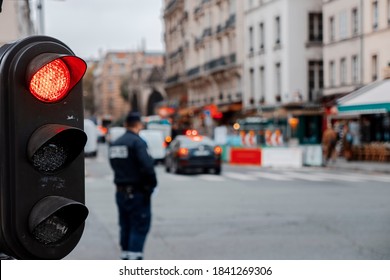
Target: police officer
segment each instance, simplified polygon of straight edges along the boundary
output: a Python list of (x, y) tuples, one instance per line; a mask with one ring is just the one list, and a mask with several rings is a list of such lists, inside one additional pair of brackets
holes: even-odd
[(157, 183), (154, 167), (154, 162), (148, 152), (146, 143), (138, 134), (143, 127), (139, 113), (134, 112), (130, 112), (126, 118), (125, 123), (126, 133), (110, 145), (109, 152), (110, 163), (114, 173), (114, 182), (116, 186), (116, 201), (119, 213), (120, 235), (120, 244), (122, 251), (121, 259), (131, 259), (129, 260), (143, 259), (143, 250), (146, 237), (150, 228), (151, 218), (151, 195)]

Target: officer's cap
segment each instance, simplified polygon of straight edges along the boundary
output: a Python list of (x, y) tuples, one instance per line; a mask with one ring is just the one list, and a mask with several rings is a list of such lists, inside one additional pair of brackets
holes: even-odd
[(141, 122), (141, 116), (139, 112), (131, 112), (127, 115), (126, 120), (127, 123)]

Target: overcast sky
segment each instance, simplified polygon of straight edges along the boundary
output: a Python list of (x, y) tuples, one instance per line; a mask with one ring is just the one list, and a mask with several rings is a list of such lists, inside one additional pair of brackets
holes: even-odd
[(86, 58), (97, 58), (100, 49), (104, 52), (108, 50), (134, 50), (139, 49), (142, 44), (143, 37), (146, 43), (146, 50), (153, 51), (161, 51), (164, 49), (162, 29), (162, 0), (49, 0), (44, 0), (45, 10), (45, 34), (59, 39), (65, 43), (79, 56)]

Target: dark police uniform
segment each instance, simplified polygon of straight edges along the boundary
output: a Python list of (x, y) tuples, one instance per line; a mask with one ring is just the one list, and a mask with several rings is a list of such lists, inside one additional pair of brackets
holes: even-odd
[(157, 182), (154, 166), (154, 162), (148, 152), (146, 142), (136, 134), (128, 130), (125, 134), (118, 139), (110, 146), (109, 153), (110, 163), (114, 173), (114, 182), (117, 187), (116, 200), (119, 212), (120, 236), (120, 245), (122, 249), (122, 259), (143, 259), (143, 249), (147, 234), (150, 228), (151, 218), (151, 204), (150, 197)]

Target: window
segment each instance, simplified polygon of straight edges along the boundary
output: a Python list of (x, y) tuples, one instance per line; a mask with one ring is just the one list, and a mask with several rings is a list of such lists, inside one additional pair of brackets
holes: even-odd
[(352, 17), (351, 21), (352, 27), (352, 34), (353, 36), (358, 34), (359, 28), (359, 19), (358, 10), (359, 9), (355, 8), (352, 10), (352, 14), (351, 17)]
[(346, 71), (347, 71), (346, 63), (346, 59), (344, 58), (343, 57), (340, 61), (340, 83), (341, 85), (345, 85), (346, 83), (346, 79), (347, 75)]
[(377, 30), (378, 28), (378, 2), (376, 1), (375, 0), (372, 4), (372, 18), (373, 30)]
[(322, 22), (322, 13), (309, 13), (309, 41), (312, 42), (322, 42), (323, 38), (323, 34), (322, 29), (323, 31)]
[(260, 101), (264, 102), (265, 100), (265, 70), (264, 66), (261, 66), (260, 69)]
[(351, 71), (352, 75), (352, 82), (353, 84), (357, 84), (358, 82), (359, 74), (358, 57), (359, 56), (356, 55), (352, 56), (352, 67)]
[(280, 18), (278, 15), (275, 19), (275, 44), (278, 45), (281, 43), (281, 27)]
[(372, 68), (372, 81), (374, 81), (378, 79), (378, 62), (377, 55), (373, 55), (372, 58), (371, 66)]
[(334, 61), (330, 61), (329, 66), (329, 83), (330, 87), (334, 87), (335, 85), (335, 66)]
[(323, 63), (320, 59), (320, 61), (309, 61), (309, 66), (308, 68), (309, 72), (308, 74), (309, 80), (308, 84), (309, 88), (309, 101), (317, 101), (318, 99), (321, 95), (323, 88)]
[(276, 63), (275, 66), (275, 74), (276, 80), (275, 78), (276, 85), (275, 85), (277, 100), (278, 98), (280, 102), (281, 94), (282, 83), (281, 70), (281, 65), (280, 63)]
[(341, 11), (339, 15), (339, 35), (340, 39), (344, 39), (347, 38), (348, 34), (347, 25), (347, 12), (345, 11)]
[(260, 23), (259, 28), (260, 38), (259, 36), (260, 40), (260, 51), (264, 51), (265, 44), (264, 40), (265, 38), (264, 27), (264, 23)]
[(249, 98), (250, 104), (253, 104), (254, 103), (255, 87), (254, 73), (254, 69), (252, 67), (250, 70), (250, 100)]
[(329, 39), (332, 43), (335, 39), (335, 26), (334, 17), (330, 17), (329, 20)]
[(390, 25), (390, 0), (387, 0), (387, 17), (388, 25)]
[(249, 27), (249, 53), (252, 54), (254, 50), (253, 46), (254, 40), (253, 35), (254, 37), (253, 31), (253, 27), (251, 27), (253, 26)]

